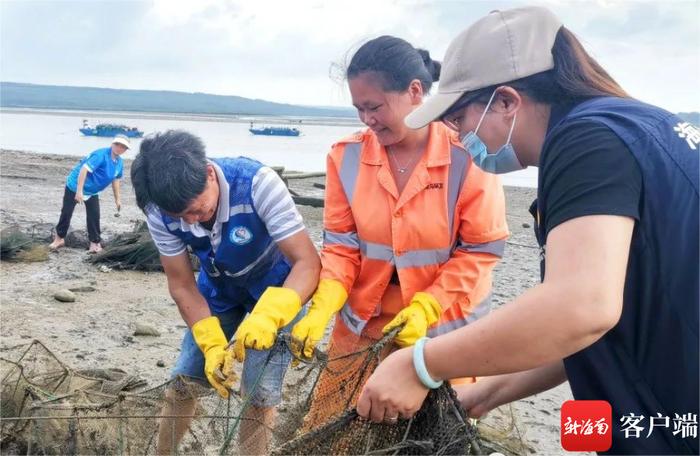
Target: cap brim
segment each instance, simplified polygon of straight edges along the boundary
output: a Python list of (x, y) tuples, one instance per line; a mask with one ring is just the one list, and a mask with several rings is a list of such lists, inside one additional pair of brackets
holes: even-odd
[(123, 141), (119, 140), (115, 140), (111, 143), (114, 144), (118, 144), (122, 145), (128, 149), (130, 149), (130, 144), (127, 143)]
[(404, 121), (407, 127), (414, 129), (418, 129), (427, 125), (431, 122), (441, 117), (463, 94), (462, 92), (453, 93), (437, 94), (430, 97), (420, 106), (408, 115)]

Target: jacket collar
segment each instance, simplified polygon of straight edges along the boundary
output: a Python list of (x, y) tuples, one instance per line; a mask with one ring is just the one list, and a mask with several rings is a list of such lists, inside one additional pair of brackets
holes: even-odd
[[(440, 122), (433, 122), (429, 124), (429, 135), (425, 153), (426, 153), (425, 162), (426, 167), (435, 167), (449, 165), (451, 162), (451, 156), (450, 152), (451, 146), (457, 146), (462, 147), (456, 137), (456, 134), (450, 130)], [(362, 163), (370, 165), (379, 165), (388, 164), (388, 157), (386, 148), (379, 143), (376, 136), (371, 130), (367, 129), (363, 135), (363, 144), (361, 158)], [(420, 159), (418, 163), (422, 162)]]

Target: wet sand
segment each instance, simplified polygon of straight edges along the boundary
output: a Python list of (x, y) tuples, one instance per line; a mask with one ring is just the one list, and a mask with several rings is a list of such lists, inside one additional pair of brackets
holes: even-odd
[[(186, 327), (168, 293), (164, 274), (127, 271), (102, 272), (97, 266), (85, 262), (86, 251), (66, 248), (51, 254), (47, 263), (2, 263), (0, 271), (0, 350), (37, 339), (41, 340), (63, 361), (74, 368), (98, 368), (117, 367), (140, 375), (152, 385), (164, 382), (177, 357), (182, 333)], [(4, 227), (14, 224), (26, 227), (44, 223), (47, 228), (58, 220), (66, 175), (80, 157), (54, 156), (3, 150), (0, 154), (0, 224)], [(496, 305), (503, 305), (539, 281), (538, 253), (527, 208), (535, 196), (535, 189), (506, 187), (508, 222), (512, 233), (503, 259), (495, 270), (494, 299)], [(490, 415), (483, 421), (503, 428), (512, 412), (518, 419), (517, 427), (511, 432), (522, 437), (531, 452), (539, 454), (563, 454), (559, 441), (559, 412), (562, 402), (572, 398), (568, 383), (557, 388), (518, 402)], [(100, 195), (102, 235), (107, 241), (117, 233), (131, 230), (134, 223), (144, 218), (135, 203), (126, 167), (122, 189), (122, 209), (120, 218), (114, 217), (115, 207), (110, 188)], [(299, 206), (316, 247), (322, 242), (322, 208)], [(322, 196), (322, 190), (313, 187), (313, 183), (323, 183), (323, 177), (289, 181), (291, 189), (305, 196)], [(70, 303), (57, 302), (52, 296), (56, 290), (81, 286), (93, 287), (95, 291), (77, 293), (77, 301)], [(136, 322), (156, 327), (161, 337), (132, 336)], [(85, 230), (85, 215), (82, 207), (76, 207), (71, 228)]]

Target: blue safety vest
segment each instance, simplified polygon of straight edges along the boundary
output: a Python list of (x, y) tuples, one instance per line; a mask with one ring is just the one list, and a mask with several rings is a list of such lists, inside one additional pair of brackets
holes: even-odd
[(163, 220), (167, 230), (181, 239), (200, 260), (200, 268), (197, 283), (200, 291), (214, 312), (221, 313), (243, 304), (249, 312), (268, 286), (279, 286), (283, 283), (290, 271), (290, 265), (269, 234), (264, 223), (255, 210), (252, 198), (252, 179), (263, 165), (257, 161), (243, 157), (232, 159), (212, 159), (221, 169), (229, 185), (229, 219), (222, 225), (221, 242), (214, 254), (208, 235), (200, 238), (191, 232), (181, 230), (181, 218), (174, 218), (163, 214)]
[[(625, 285), (623, 310), (619, 323), (597, 342), (564, 360), (568, 378), (575, 398), (581, 400), (608, 400), (613, 410), (613, 445), (609, 452), (617, 454), (634, 453), (641, 454), (698, 453), (698, 438), (683, 437), (680, 430), (674, 435), (677, 418), (690, 413), (698, 417), (699, 389), (698, 331), (699, 309), (699, 177), (700, 169), (697, 130), (670, 112), (630, 99), (603, 97), (580, 103), (548, 130), (551, 131), (572, 121), (585, 119), (599, 122), (611, 129), (626, 145), (638, 163), (643, 182), (639, 221), (635, 224)], [(625, 437), (623, 417), (632, 413), (646, 417), (637, 425), (645, 427), (640, 437)], [(546, 208), (537, 215), (536, 234), (542, 250), (542, 277), (544, 277)], [(647, 437), (653, 418), (654, 425), (652, 434)], [(542, 150), (548, 147), (548, 135)], [(669, 419), (668, 424), (658, 414)]]

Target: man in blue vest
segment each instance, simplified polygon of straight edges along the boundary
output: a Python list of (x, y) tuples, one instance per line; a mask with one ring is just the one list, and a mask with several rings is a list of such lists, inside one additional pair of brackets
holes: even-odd
[[(234, 334), (238, 344), (245, 347), (243, 375), (242, 391), (251, 396), (252, 405), (241, 425), (241, 451), (247, 454), (260, 454), (267, 450), (276, 407), (281, 399), (282, 380), (292, 356), (286, 347), (273, 346), (278, 330), (287, 331), (318, 283), (320, 260), (286, 187), (275, 171), (258, 162), (244, 157), (208, 160), (201, 139), (187, 132), (170, 130), (144, 139), (130, 171), (138, 205), (146, 214), (150, 233), (160, 253), (170, 293), (189, 328), (183, 339), (180, 356), (172, 372), (173, 379), (182, 376), (208, 381), (222, 397), (227, 397), (231, 378), (222, 378), (221, 371), (227, 372), (233, 363), (233, 351), (225, 349)], [(189, 419), (162, 419), (160, 426), (158, 453), (173, 452), (189, 425)], [(196, 401), (178, 394), (180, 382), (176, 381), (167, 393), (168, 402), (162, 415), (193, 415)], [(187, 247), (198, 257), (201, 269), (195, 284)]]

